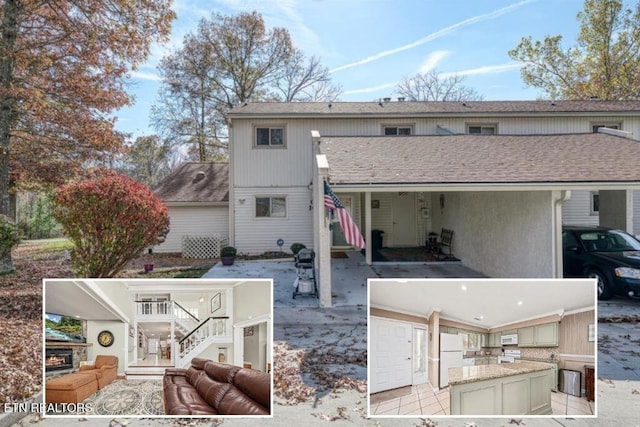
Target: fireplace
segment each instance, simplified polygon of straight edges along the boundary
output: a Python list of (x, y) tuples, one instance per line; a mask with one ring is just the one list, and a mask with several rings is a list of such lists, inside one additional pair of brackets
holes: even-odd
[(45, 371), (48, 372), (73, 368), (73, 350), (70, 348), (47, 348), (45, 354)]

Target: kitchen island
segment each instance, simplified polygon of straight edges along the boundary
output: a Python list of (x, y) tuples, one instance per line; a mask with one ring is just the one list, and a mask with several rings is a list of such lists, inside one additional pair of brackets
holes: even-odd
[(553, 385), (554, 371), (551, 365), (523, 361), (519, 363), (495, 364), (449, 368), (450, 402), (451, 415), (542, 415), (551, 414), (551, 396)]

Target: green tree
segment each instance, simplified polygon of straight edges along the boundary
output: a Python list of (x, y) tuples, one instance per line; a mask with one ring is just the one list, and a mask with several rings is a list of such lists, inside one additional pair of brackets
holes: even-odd
[(525, 64), (521, 70), (522, 79), (527, 85), (541, 89), (544, 95), (551, 99), (589, 99), (593, 97), (604, 100), (621, 100), (638, 99), (640, 95), (640, 2), (633, 9), (625, 8), (622, 0), (586, 0), (583, 9), (577, 16), (580, 27), (576, 45), (565, 49), (562, 45), (562, 35), (546, 36), (543, 41), (533, 41), (531, 37), (523, 37), (517, 47), (508, 52), (510, 57)]
[(479, 101), (484, 98), (474, 89), (463, 84), (464, 80), (464, 76), (454, 75), (445, 77), (433, 70), (425, 73), (419, 73), (412, 77), (406, 77), (400, 82), (396, 88), (396, 92), (410, 101)]
[[(95, 160), (105, 153), (118, 150), (122, 146), (123, 138), (114, 128), (114, 119), (109, 115), (115, 110), (130, 103), (125, 87), (129, 71), (146, 60), (153, 42), (167, 40), (174, 15), (170, 8), (171, 0), (93, 0), (89, 1), (67, 0), (6, 0), (0, 3), (0, 214), (11, 214), (10, 195), (13, 183), (27, 180), (59, 183), (82, 168), (88, 161)], [(10, 259), (1, 264), (12, 265)]]
[(164, 241), (169, 230), (168, 210), (162, 201), (147, 187), (125, 176), (109, 171), (99, 171), (95, 177), (66, 184), (57, 190), (54, 197), (53, 213), (56, 220), (62, 225), (66, 234), (75, 245), (72, 251), (72, 262), (75, 272), (81, 277), (112, 277), (124, 268), (127, 262), (140, 254), (144, 249)]
[(123, 169), (126, 175), (147, 186), (152, 187), (170, 173), (174, 165), (175, 154), (172, 146), (168, 140), (162, 140), (158, 135), (149, 135), (137, 137), (133, 143), (127, 145), (123, 157)]

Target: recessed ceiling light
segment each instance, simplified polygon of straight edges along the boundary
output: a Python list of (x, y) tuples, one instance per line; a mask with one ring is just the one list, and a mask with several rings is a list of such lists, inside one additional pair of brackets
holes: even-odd
[(474, 319), (478, 321), (482, 321), (484, 318), (484, 316), (480, 315), (482, 316), (474, 317)]
[(464, 291), (468, 290), (467, 289), (467, 286), (465, 285), (461, 285), (461, 289)]
[(523, 301), (518, 301), (517, 304), (518, 305), (520, 306), (523, 305)]

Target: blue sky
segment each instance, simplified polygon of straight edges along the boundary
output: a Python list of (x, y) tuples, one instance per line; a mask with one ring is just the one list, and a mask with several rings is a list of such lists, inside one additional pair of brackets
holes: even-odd
[(149, 124), (149, 110), (156, 99), (159, 86), (156, 65), (163, 56), (181, 45), (184, 35), (195, 30), (200, 19), (214, 12), (229, 14), (255, 10), (261, 13), (269, 27), (280, 26), (288, 29), (295, 45), (309, 55), (317, 55), (332, 72), (333, 81), (343, 88), (342, 101), (368, 101), (395, 96), (394, 87), (403, 77), (434, 69), (442, 73), (466, 75), (465, 84), (474, 88), (488, 100), (508, 100), (535, 99), (539, 91), (523, 86), (518, 65), (510, 59), (507, 52), (518, 44), (523, 35), (541, 39), (546, 35), (562, 34), (565, 47), (574, 45), (578, 27), (575, 15), (583, 8), (583, 0), (322, 0), (177, 0), (173, 5), (178, 17), (174, 23), (170, 42), (162, 46), (154, 46), (150, 60), (132, 74), (130, 91), (136, 98), (135, 105), (117, 112), (117, 129), (137, 136), (154, 133)]

